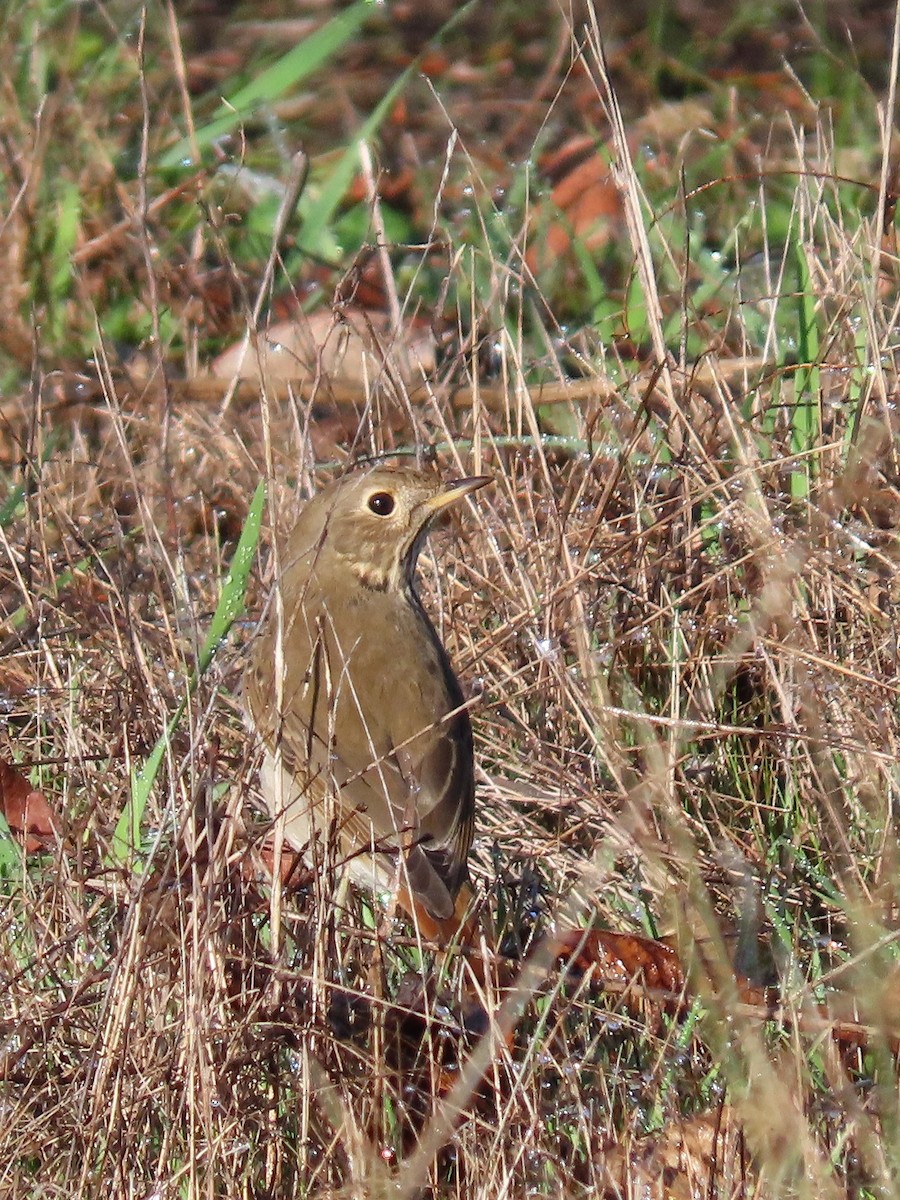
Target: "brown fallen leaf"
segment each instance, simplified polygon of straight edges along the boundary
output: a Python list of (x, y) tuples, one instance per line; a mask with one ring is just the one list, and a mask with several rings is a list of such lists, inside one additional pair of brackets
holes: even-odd
[(715, 1196), (769, 1195), (756, 1187), (739, 1117), (728, 1105), (716, 1109), (690, 1118), (669, 1121), (658, 1133), (641, 1137), (627, 1136), (610, 1146), (602, 1164), (604, 1184), (603, 1197), (638, 1196), (651, 1200), (692, 1200)]
[(217, 378), (273, 381), (324, 376), (332, 382), (367, 388), (388, 369), (405, 380), (415, 380), (433, 371), (436, 364), (436, 341), (427, 325), (407, 320), (398, 331), (392, 331), (389, 318), (383, 312), (346, 308), (337, 313), (325, 310), (309, 315), (299, 313), (291, 319), (275, 323), (259, 333), (256, 350), (243, 339), (223, 352), (214, 362), (211, 373)]
[(44, 848), (52, 841), (59, 828), (59, 822), (42, 793), (32, 788), (25, 776), (5, 760), (0, 759), (0, 808), (12, 832), (23, 840), (26, 852), (31, 853)]
[[(588, 252), (596, 253), (608, 244), (621, 227), (623, 216), (621, 197), (608, 163), (604, 156), (592, 149), (588, 157), (578, 161), (578, 155), (572, 154), (577, 162), (554, 184), (549, 203), (541, 203), (535, 212), (532, 225), (538, 236), (533, 240), (526, 254), (526, 263), (535, 274), (541, 273), (562, 257), (566, 256), (575, 241), (581, 242)], [(578, 151), (585, 148), (579, 144)]]
[(594, 966), (605, 980), (625, 984), (633, 981), (651, 989), (658, 989), (679, 996), (684, 989), (685, 979), (680, 961), (675, 951), (662, 942), (637, 935), (600, 930), (570, 930), (560, 936), (556, 952), (557, 961), (565, 965), (569, 973), (585, 972)]
[[(310, 871), (302, 855), (284, 843), (282, 850), (280, 865), (280, 876), (282, 885), (291, 890), (306, 886), (310, 877)], [(275, 858), (273, 838), (269, 837), (258, 847), (259, 865), (263, 868), (264, 876), (270, 877), (274, 875)], [(253, 861), (249, 857), (244, 859), (243, 872), (245, 879), (257, 879), (260, 873)]]
[(670, 163), (682, 153), (684, 139), (700, 132), (718, 130), (715, 115), (710, 105), (698, 97), (690, 97), (679, 101), (667, 101), (651, 107), (637, 120), (629, 131), (629, 144), (633, 154), (641, 146), (650, 146), (655, 155), (666, 155)]

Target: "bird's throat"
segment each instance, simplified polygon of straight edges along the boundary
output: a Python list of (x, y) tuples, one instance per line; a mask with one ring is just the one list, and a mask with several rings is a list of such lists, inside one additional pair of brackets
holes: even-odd
[(398, 585), (398, 574), (387, 571), (375, 564), (356, 561), (350, 563), (351, 572), (363, 587), (370, 591), (377, 592), (386, 592)]

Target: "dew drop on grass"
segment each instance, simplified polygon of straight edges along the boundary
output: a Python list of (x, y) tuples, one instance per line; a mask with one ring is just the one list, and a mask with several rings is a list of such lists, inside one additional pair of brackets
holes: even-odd
[(535, 649), (539, 657), (544, 660), (555, 658), (557, 653), (553, 640), (549, 638), (538, 638), (536, 637), (534, 641)]

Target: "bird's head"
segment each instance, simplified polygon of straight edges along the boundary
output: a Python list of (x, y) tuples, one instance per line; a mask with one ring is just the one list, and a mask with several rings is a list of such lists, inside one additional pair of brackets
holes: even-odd
[(327, 486), (306, 504), (291, 540), (292, 556), (312, 556), (310, 564), (317, 573), (330, 569), (350, 570), (363, 585), (374, 590), (390, 590), (411, 583), (420, 549), (431, 523), (446, 510), (492, 480), (489, 476), (466, 477), (446, 483), (413, 467), (380, 465), (342, 478)]

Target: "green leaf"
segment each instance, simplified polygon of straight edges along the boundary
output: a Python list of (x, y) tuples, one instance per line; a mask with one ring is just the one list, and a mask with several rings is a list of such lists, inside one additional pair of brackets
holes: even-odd
[(130, 796), (120, 816), (112, 837), (110, 861), (113, 865), (127, 862), (136, 852), (140, 843), (140, 828), (147, 802), (161, 764), (163, 756), (173, 733), (185, 710), (187, 701), (185, 697), (180, 703), (174, 715), (167, 724), (164, 734), (160, 737), (143, 765), (132, 770)]
[(81, 196), (77, 185), (72, 182), (61, 182), (54, 223), (54, 231), (51, 252), (51, 269), (50, 292), (55, 301), (60, 302), (68, 296), (72, 285), (73, 275), (71, 255), (76, 246), (81, 216)]
[[(11, 521), (25, 497), (27, 485), (25, 479), (21, 481), (12, 487), (5, 500), (0, 507), (0, 528), (5, 528)], [(40, 460), (41, 468), (47, 462), (60, 440), (60, 434), (59, 430), (54, 430), (45, 438)], [(40, 474), (34, 471), (35, 479)], [(33, 468), (29, 465), (29, 469), (33, 471)]]

